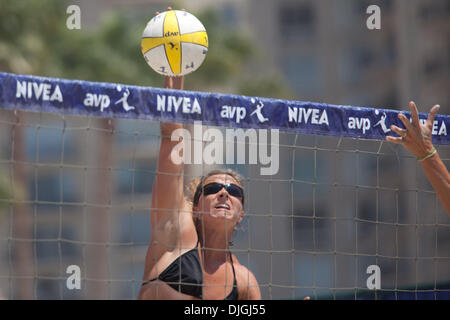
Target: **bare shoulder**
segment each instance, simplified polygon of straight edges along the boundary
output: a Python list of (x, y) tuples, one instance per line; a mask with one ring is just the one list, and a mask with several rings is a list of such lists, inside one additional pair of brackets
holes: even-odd
[(239, 293), (239, 298), (242, 300), (261, 300), (261, 295), (259, 285), (254, 275), (248, 268), (241, 264), (233, 253), (233, 264), (235, 269), (237, 285)]

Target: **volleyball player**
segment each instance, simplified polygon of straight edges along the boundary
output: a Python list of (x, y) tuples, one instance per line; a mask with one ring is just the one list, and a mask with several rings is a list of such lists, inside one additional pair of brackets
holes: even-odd
[[(161, 123), (161, 143), (156, 175), (152, 191), (151, 232), (151, 239), (147, 254), (142, 287), (139, 295), (139, 299), (223, 299), (227, 300), (246, 299), (261, 299), (260, 289), (254, 276), (230, 251), (230, 240), (236, 224), (241, 221), (244, 215), (244, 205), (245, 197), (241, 177), (233, 171), (213, 171), (196, 182), (191, 197), (187, 198), (184, 191), (184, 165), (171, 162), (171, 151), (180, 142), (171, 140), (172, 132), (183, 126), (175, 123)], [(183, 89), (183, 77), (165, 77), (165, 88), (176, 89)]]

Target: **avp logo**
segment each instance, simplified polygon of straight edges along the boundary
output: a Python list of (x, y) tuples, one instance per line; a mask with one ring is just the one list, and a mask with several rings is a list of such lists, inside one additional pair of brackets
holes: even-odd
[(364, 134), (369, 130), (371, 126), (371, 122), (369, 118), (349, 117), (348, 125), (348, 129), (353, 130), (362, 130), (363, 134)]
[[(348, 126), (349, 129), (354, 130), (361, 130), (364, 134), (372, 128), (379, 127), (380, 127), (382, 131), (386, 134), (391, 131), (391, 130), (387, 124), (386, 125), (387, 116), (386, 112), (383, 111), (380, 118), (379, 119), (372, 127), (371, 125), (371, 121), (369, 118), (357, 117), (349, 117)], [(375, 110), (375, 114), (378, 118), (380, 114), (380, 110)]]
[[(127, 112), (135, 109), (135, 107), (128, 104), (128, 98), (130, 94), (130, 92), (128, 88), (126, 88), (123, 93), (122, 98), (118, 100), (115, 104), (123, 103), (122, 104), (122, 105), (125, 111)], [(119, 85), (116, 87), (117, 91), (121, 92), (122, 90), (121, 86)]]
[[(258, 118), (259, 122), (263, 123), (269, 120), (269, 118), (264, 117), (263, 112), (262, 114), (262, 110), (264, 106), (264, 105), (262, 101), (259, 101), (258, 106), (257, 104), (256, 109), (249, 115), (251, 116), (255, 114), (256, 114), (257, 118)], [(252, 97), (251, 101), (254, 105), (256, 101), (254, 98), (253, 99)]]
[[(99, 108), (101, 113), (105, 110), (110, 107), (111, 101), (110, 97), (106, 94), (86, 93), (85, 97), (82, 103), (87, 107)], [(121, 98), (115, 102), (115, 105), (122, 104), (123, 109), (127, 112), (136, 108), (128, 104), (128, 100), (130, 93), (129, 89), (125, 88)], [(116, 90), (120, 92), (122, 91), (122, 87), (119, 85), (117, 85)]]
[[(445, 122), (445, 121), (434, 120), (432, 127), (432, 135), (437, 136), (443, 135), (446, 136), (447, 134), (447, 128)], [(379, 126), (384, 133), (386, 134), (390, 132), (391, 132), (390, 126), (386, 124), (387, 116), (386, 112), (382, 112), (381, 118), (380, 119), (377, 123), (373, 125), (373, 128)], [(426, 119), (419, 119), (419, 121), (421, 125), (425, 125), (426, 121)], [(375, 114), (378, 116), (381, 112), (379, 110), (375, 110)], [(410, 118), (410, 121), (412, 121), (412, 118)]]
[(220, 114), (221, 118), (231, 119), (238, 123), (246, 117), (246, 109), (245, 107), (233, 106), (223, 105), (221, 108)]
[[(222, 105), (220, 113), (221, 118), (230, 119), (234, 120), (236, 123), (240, 123), (240, 121), (246, 118), (247, 114), (247, 107), (238, 106)], [(258, 101), (256, 108), (250, 115), (251, 116), (255, 115), (260, 123), (265, 123), (263, 122), (269, 121), (269, 118), (265, 117), (262, 111), (264, 107), (264, 103), (262, 101)], [(255, 107), (257, 100), (251, 97), (251, 102)]]
[[(386, 112), (383, 112), (383, 113), (380, 120), (372, 127), (375, 127), (380, 126), (384, 133), (387, 133), (391, 131), (387, 126), (386, 123), (386, 119), (387, 117)], [(378, 115), (379, 115), (379, 110), (375, 110), (375, 114)]]

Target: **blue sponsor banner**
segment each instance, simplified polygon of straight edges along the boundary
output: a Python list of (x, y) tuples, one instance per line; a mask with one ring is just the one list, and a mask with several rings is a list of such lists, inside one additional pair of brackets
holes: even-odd
[[(0, 73), (0, 108), (4, 109), (114, 118), (120, 118), (187, 123), (201, 121), (203, 125), (207, 125), (240, 128), (269, 129), (278, 129), (282, 131), (293, 133), (325, 135), (332, 136), (384, 140), (387, 135), (397, 136), (389, 129), (392, 124), (403, 127), (402, 123), (397, 117), (399, 112), (404, 112), (408, 117), (410, 112), (393, 110), (275, 99), (190, 91), (134, 86), (123, 84), (103, 83), (74, 80), (70, 80), (4, 73)], [(447, 131), (450, 127), (450, 115), (437, 114), (433, 127), (433, 143), (437, 145), (450, 145)], [(426, 120), (428, 114), (420, 113), (418, 118)]]

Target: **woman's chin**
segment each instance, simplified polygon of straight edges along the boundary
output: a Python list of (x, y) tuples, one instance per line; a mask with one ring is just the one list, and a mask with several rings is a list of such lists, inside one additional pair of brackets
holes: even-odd
[(233, 217), (233, 213), (230, 211), (226, 209), (213, 209), (211, 213), (212, 216), (220, 218), (231, 218)]

